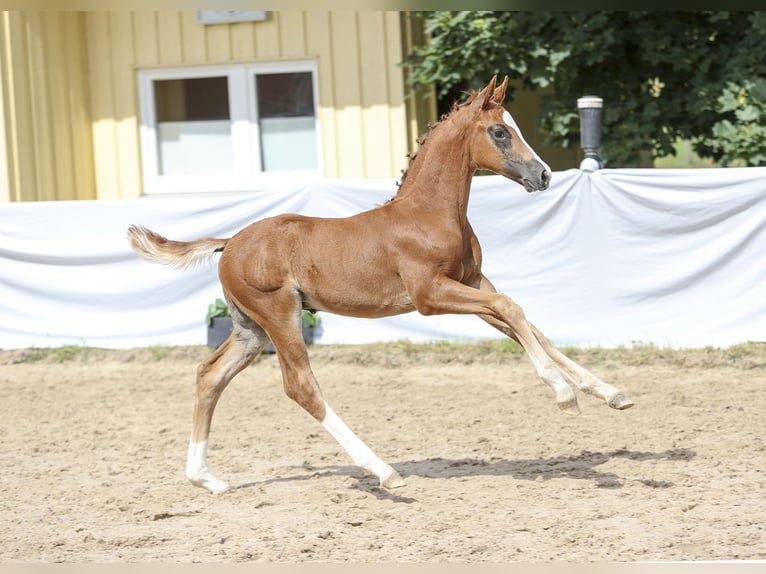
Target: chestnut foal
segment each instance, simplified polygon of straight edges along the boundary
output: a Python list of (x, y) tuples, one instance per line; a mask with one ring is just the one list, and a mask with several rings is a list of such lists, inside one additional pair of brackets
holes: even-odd
[(386, 204), (348, 218), (330, 219), (287, 214), (256, 221), (229, 239), (204, 238), (188, 242), (172, 241), (142, 227), (130, 226), (127, 235), (132, 248), (146, 259), (184, 268), (220, 253), (219, 276), (233, 320), (233, 334), (198, 367), (195, 405), (186, 469), (188, 480), (215, 493), (229, 488), (208, 469), (206, 457), (211, 420), (219, 396), (233, 377), (249, 364), (269, 342), (273, 343), (281, 368), (285, 393), (315, 418), (339, 442), (355, 463), (377, 476), (383, 488), (402, 487), (403, 479), (350, 430), (325, 401), (310, 367), (308, 353), (301, 334), (300, 309), (319, 310), (349, 316), (372, 318), (417, 311), (423, 314), (475, 314), (523, 346), (539, 376), (554, 392), (560, 409), (579, 413), (576, 396), (569, 383), (604, 400), (612, 408), (625, 409), (633, 405), (618, 389), (608, 385), (558, 351), (538, 329), (527, 320), (521, 308), (506, 295), (498, 293), (481, 271), (481, 248), (466, 215), (472, 176), (477, 169), (491, 170), (520, 184), (529, 192), (548, 189), (552, 171), (526, 143), (510, 114), (502, 107), (509, 78), (497, 87), (495, 78), (433, 127), (411, 160), (396, 196)]

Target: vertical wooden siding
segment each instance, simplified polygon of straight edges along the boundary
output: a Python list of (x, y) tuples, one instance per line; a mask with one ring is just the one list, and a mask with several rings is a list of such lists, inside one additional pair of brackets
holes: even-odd
[(0, 16), (0, 74), (3, 92), (1, 113), (4, 140), (0, 150), (0, 201), (17, 201), (71, 199), (95, 198), (90, 128), (89, 96), (86, 87), (87, 64), (84, 49), (85, 28), (83, 15), (71, 12), (3, 12)]
[(87, 55), (91, 71), (89, 87), (92, 106), (96, 183), (99, 198), (126, 198), (140, 196), (141, 189), (136, 72), (142, 68), (185, 66), (291, 59), (316, 59), (318, 68), (319, 114), (322, 141), (323, 173), (328, 177), (397, 177), (406, 165), (408, 148), (403, 76), (399, 64), (402, 60), (400, 18), (398, 12), (273, 11), (267, 21), (203, 26), (196, 23), (194, 12), (163, 12), (91, 12), (86, 14)]

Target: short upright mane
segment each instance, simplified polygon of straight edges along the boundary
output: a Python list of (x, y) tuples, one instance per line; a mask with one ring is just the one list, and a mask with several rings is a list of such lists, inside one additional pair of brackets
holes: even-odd
[(428, 131), (417, 139), (418, 149), (408, 154), (409, 161), (406, 169), (402, 171), (401, 179), (396, 183), (400, 189), (405, 182), (410, 169), (418, 154), (418, 153), (435, 129), (438, 127), (454, 113), (458, 110), (472, 103), (479, 93), (478, 91), (472, 91), (464, 102), (455, 101), (449, 111), (443, 114), (435, 124), (428, 123)]

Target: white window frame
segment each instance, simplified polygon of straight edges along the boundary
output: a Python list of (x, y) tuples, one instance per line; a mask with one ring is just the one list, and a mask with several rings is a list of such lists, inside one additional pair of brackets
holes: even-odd
[[(138, 81), (140, 109), (140, 139), (144, 194), (202, 192), (250, 191), (291, 183), (299, 183), (322, 176), (321, 135), (320, 131), (317, 70), (316, 62), (303, 60), (208, 66), (147, 69), (138, 71)], [(208, 174), (160, 175), (158, 161), (159, 155), (156, 110), (154, 94), (154, 82), (161, 80), (205, 78), (227, 76), (229, 96), (229, 108), (232, 125), (232, 149), (233, 171), (228, 174)], [(309, 170), (278, 172), (263, 172), (261, 166), (260, 134), (255, 77), (260, 74), (291, 72), (311, 72), (312, 78), (317, 159), (317, 170)]]

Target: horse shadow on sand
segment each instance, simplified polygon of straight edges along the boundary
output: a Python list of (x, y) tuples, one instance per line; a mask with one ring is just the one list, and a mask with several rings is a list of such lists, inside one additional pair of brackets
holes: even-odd
[[(677, 448), (658, 452), (636, 451), (625, 449), (619, 449), (607, 452), (597, 452), (583, 451), (577, 455), (530, 459), (494, 459), (489, 461), (479, 458), (448, 459), (442, 458), (433, 458), (400, 462), (391, 465), (406, 479), (411, 476), (433, 479), (455, 479), (474, 476), (510, 476), (517, 480), (540, 481), (564, 478), (593, 482), (597, 488), (616, 489), (623, 488), (626, 479), (613, 472), (600, 470), (599, 467), (613, 459), (626, 459), (636, 461), (662, 460), (683, 462), (691, 460), (697, 455), (696, 451), (686, 448)], [(397, 490), (389, 491), (379, 486), (376, 478), (355, 466), (348, 465), (315, 467), (304, 465), (305, 473), (239, 485), (235, 489), (244, 488), (278, 482), (308, 480), (330, 476), (352, 476), (357, 480), (351, 488), (367, 492), (379, 498), (406, 503), (415, 502), (416, 499), (401, 495)], [(630, 479), (653, 488), (670, 488), (674, 486), (674, 482), (640, 479)]]

